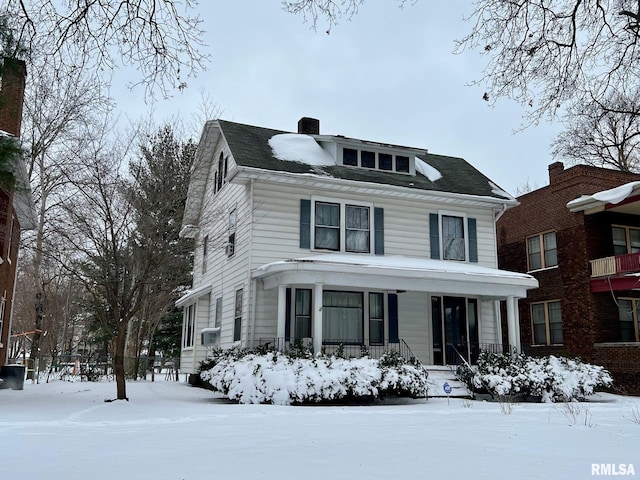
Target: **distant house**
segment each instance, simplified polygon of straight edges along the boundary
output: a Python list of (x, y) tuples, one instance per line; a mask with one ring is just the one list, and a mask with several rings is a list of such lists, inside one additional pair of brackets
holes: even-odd
[[(184, 310), (181, 371), (194, 373), (210, 347), (252, 347), (264, 343), (284, 349), (299, 341), (319, 353), (344, 348), (347, 355), (377, 355), (392, 348), (434, 366), (475, 359), (480, 348), (503, 349), (503, 332), (512, 349), (519, 349), (517, 300), (538, 284), (530, 275), (497, 269), (495, 221), (503, 211), (516, 205), (516, 201), (463, 159), (431, 154), (424, 150), (319, 133), (319, 121), (303, 117), (296, 134), (221, 120), (206, 122), (199, 144), (190, 183), (181, 235), (196, 239), (193, 288), (176, 303)], [(508, 333), (501, 330), (498, 302), (506, 300)]]
[[(10, 183), (3, 182), (0, 186), (0, 366), (4, 365), (8, 359), (10, 333), (18, 250), (21, 230), (34, 228), (33, 205), (26, 170), (19, 156), (13, 156), (6, 165), (16, 182)], [(9, 139), (19, 140), (21, 127), (26, 73), (25, 62), (5, 58), (2, 65), (0, 95), (0, 142)]]
[(640, 392), (640, 333), (638, 329), (640, 308), (640, 175), (584, 165), (579, 165), (566, 169), (561, 162), (549, 165), (549, 185), (518, 197), (520, 205), (507, 211), (498, 222), (498, 250), (501, 268), (527, 272), (538, 280), (540, 288), (529, 291), (527, 298), (520, 301), (519, 307), (521, 342), (533, 355), (568, 354), (607, 367), (613, 373), (615, 382), (633, 392)]

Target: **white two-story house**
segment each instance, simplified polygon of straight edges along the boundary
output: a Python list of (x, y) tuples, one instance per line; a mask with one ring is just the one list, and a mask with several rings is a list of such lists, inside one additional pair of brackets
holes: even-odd
[[(321, 134), (317, 119), (302, 118), (296, 134), (221, 120), (208, 121), (203, 128), (192, 173), (181, 235), (196, 239), (193, 288), (176, 303), (184, 312), (181, 372), (194, 373), (210, 347), (253, 347), (265, 343), (284, 350), (297, 343), (312, 347), (314, 352), (330, 352), (340, 347), (346, 355), (378, 355), (391, 348), (431, 366), (458, 363), (462, 357), (473, 362), (480, 348), (520, 349), (517, 301), (538, 284), (532, 276), (497, 269), (496, 219), (516, 201), (463, 159), (431, 154), (427, 150)], [(506, 321), (502, 322), (499, 301), (506, 302)], [(503, 344), (503, 322), (507, 329), (508, 346)]]

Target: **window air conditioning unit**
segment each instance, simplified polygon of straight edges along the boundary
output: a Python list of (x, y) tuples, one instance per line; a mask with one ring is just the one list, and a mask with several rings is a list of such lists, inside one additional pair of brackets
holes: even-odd
[(234, 254), (235, 245), (233, 244), (226, 244), (225, 251), (227, 256), (233, 256)]
[(220, 327), (211, 327), (209, 328), (205, 328), (201, 330), (201, 342), (203, 346), (215, 346), (219, 344), (220, 338)]

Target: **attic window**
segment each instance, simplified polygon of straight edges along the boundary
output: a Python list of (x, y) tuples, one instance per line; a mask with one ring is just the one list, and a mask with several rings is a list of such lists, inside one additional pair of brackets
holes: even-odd
[(397, 155), (396, 158), (396, 171), (408, 173), (409, 171), (409, 158), (410, 157)]
[(392, 169), (392, 155), (390, 154), (384, 153), (380, 153), (379, 156), (379, 168), (380, 170), (384, 170), (391, 171)]
[(375, 169), (383, 171), (405, 173), (411, 173), (411, 161), (409, 156), (405, 155), (397, 155), (387, 152), (378, 152), (371, 150), (361, 150), (342, 147), (342, 166), (359, 167), (369, 169)]
[(375, 168), (375, 152), (367, 151), (361, 151), (361, 166), (365, 168)]
[(350, 149), (346, 148), (344, 149), (343, 150), (343, 165), (353, 166), (357, 166), (358, 164), (358, 151), (354, 149)]

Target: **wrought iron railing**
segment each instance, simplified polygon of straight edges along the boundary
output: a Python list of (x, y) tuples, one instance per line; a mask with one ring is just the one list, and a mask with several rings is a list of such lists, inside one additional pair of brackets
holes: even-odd
[(467, 343), (454, 344), (450, 343), (446, 345), (446, 350), (445, 359), (447, 365), (459, 365), (464, 363), (475, 364), (480, 354), (480, 352), (485, 351), (492, 353), (496, 353), (511, 354), (516, 353), (516, 349), (512, 345), (506, 344), (480, 343)]
[[(362, 341), (355, 341), (352, 339), (324, 339), (322, 346), (322, 353), (328, 355), (337, 355), (346, 358), (360, 358), (366, 356), (370, 358), (379, 359), (385, 352), (392, 351), (398, 351), (402, 357), (408, 361), (414, 361), (416, 358), (407, 343), (402, 339), (397, 339), (397, 341), (391, 341), (385, 338), (382, 342), (377, 341), (371, 342), (369, 338)], [(283, 351), (306, 349), (312, 352), (313, 348), (313, 339), (308, 337), (300, 339), (291, 339), (280, 337), (261, 337), (255, 346), (260, 346)]]

